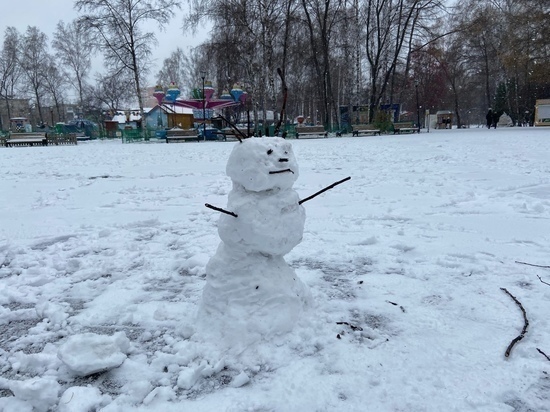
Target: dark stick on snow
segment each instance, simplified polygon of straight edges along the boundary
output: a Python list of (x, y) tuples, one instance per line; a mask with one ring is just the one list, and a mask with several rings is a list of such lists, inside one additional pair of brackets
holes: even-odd
[(354, 331), (361, 331), (364, 329), (362, 328), (354, 325), (344, 321), (339, 321), (341, 322), (336, 322), (336, 324), (341, 325), (347, 325)]
[(207, 203), (205, 205), (206, 207), (217, 211), (220, 212), (236, 217), (238, 217), (238, 215), (233, 212), (228, 211), (224, 209), (217, 207), (214, 206)]
[(399, 307), (402, 311), (404, 313), (406, 312), (403, 306), (402, 306), (397, 303), (390, 301), (386, 301), (389, 303), (395, 306), (399, 306)]
[(550, 286), (550, 283), (543, 281), (541, 277), (538, 275), (537, 276), (541, 283), (545, 284), (549, 286)]
[(550, 357), (540, 349), (538, 348), (536, 348), (538, 352), (542, 354), (544, 356), (545, 356), (548, 361), (550, 361)]
[(334, 187), (342, 183), (351, 179), (349, 176), (345, 178), (332, 184), (329, 186), (321, 190), (306, 198), (301, 200), (298, 202), (300, 205), (305, 202), (312, 199), (313, 198)]
[(550, 266), (540, 265), (528, 263), (519, 261), (515, 261), (515, 263), (531, 266), (535, 267), (544, 268), (550, 269)]
[(526, 315), (526, 312), (523, 306), (516, 297), (511, 294), (506, 288), (500, 288), (512, 298), (519, 307), (522, 312), (524, 320), (524, 326), (519, 336), (513, 339), (510, 344), (509, 344), (505, 353), (505, 357), (509, 357), (512, 349), (517, 342), (523, 339), (527, 331), (528, 325), (529, 327), (529, 322)]

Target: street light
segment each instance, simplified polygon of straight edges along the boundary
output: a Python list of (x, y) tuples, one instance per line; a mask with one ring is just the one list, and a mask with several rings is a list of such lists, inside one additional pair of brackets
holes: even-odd
[(202, 84), (202, 97), (203, 117), (203, 141), (207, 140), (206, 139), (206, 124), (205, 105), (205, 78), (206, 72), (202, 70), (201, 74)]
[(418, 133), (420, 133), (420, 115), (418, 89), (418, 80), (415, 80), (416, 101), (417, 117), (417, 121)]

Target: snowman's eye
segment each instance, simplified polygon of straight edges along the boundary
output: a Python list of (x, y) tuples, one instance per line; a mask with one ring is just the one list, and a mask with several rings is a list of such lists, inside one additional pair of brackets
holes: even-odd
[(267, 152), (268, 155), (271, 155), (273, 152), (272, 148), (271, 150), (270, 148)]

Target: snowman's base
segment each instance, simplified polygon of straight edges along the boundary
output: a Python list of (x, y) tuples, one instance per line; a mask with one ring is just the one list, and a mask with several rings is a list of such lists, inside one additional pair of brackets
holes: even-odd
[(309, 290), (297, 276), (295, 272), (286, 262), (282, 256), (270, 256), (257, 253), (244, 253), (229, 247), (222, 242), (207, 266), (207, 282), (204, 288), (198, 319), (198, 330), (219, 336), (229, 347), (246, 345), (262, 339), (269, 338), (287, 333), (291, 330), (304, 310), (312, 302)]

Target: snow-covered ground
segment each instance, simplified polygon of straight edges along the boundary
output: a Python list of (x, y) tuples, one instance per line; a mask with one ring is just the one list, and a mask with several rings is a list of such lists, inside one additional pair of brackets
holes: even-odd
[[(421, 135), (292, 140), (301, 175), (293, 186), (302, 199), (349, 175), (352, 179), (303, 204), (307, 214), (303, 241), (284, 257), (311, 291), (314, 306), (300, 318), (292, 333), (249, 347), (240, 354), (225, 352), (219, 342), (204, 341), (194, 333), (194, 322), (205, 279), (205, 266), (220, 242), (216, 229), (219, 213), (203, 206), (207, 203), (225, 208), (231, 183), (224, 170), (233, 143), (126, 144), (110, 141), (92, 141), (64, 147), (0, 148), (0, 411), (40, 411), (83, 412), (96, 411), (281, 411), (438, 411), (550, 411), (550, 272), (550, 258), (550, 128), (487, 129), (425, 131)], [(506, 348), (523, 330), (522, 304), (529, 322), (527, 334), (505, 355)]]

